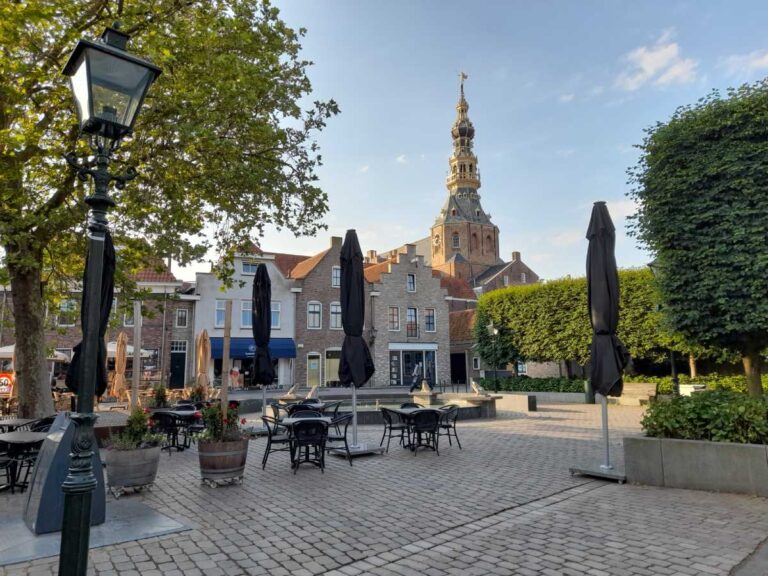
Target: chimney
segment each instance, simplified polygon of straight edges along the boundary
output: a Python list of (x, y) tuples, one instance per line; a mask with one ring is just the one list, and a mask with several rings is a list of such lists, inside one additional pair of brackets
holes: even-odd
[(520, 252), (518, 251), (513, 251), (512, 253), (511, 262), (516, 262), (520, 261)]
[(343, 240), (341, 237), (337, 236), (332, 236), (331, 241), (331, 248), (335, 248), (336, 247), (341, 248), (342, 244), (343, 244)]
[(365, 261), (369, 264), (374, 264), (378, 262), (377, 251), (375, 250), (368, 250), (367, 253)]

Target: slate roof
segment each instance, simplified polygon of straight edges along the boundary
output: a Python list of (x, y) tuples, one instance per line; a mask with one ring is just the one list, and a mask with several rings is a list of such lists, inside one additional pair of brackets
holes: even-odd
[[(493, 225), (489, 217), (483, 209), (480, 203), (480, 197), (476, 190), (471, 188), (459, 188), (449, 195), (435, 222), (437, 224), (446, 223), (469, 222)], [(454, 209), (457, 213), (454, 215)]]

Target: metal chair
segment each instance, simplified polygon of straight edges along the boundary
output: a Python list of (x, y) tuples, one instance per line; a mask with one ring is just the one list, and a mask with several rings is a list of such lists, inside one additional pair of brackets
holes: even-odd
[(420, 409), (425, 408), (421, 405), (416, 403), (410, 402), (405, 402), (400, 405), (400, 409), (416, 408)]
[[(291, 450), (294, 473), (294, 475), (302, 463), (309, 463), (318, 466), (324, 474), (326, 444), (328, 437), (328, 425), (325, 421), (308, 419), (295, 423), (291, 429)], [(304, 458), (302, 458), (302, 448), (304, 451)], [(314, 451), (310, 458), (310, 450)]]
[(411, 448), (415, 455), (419, 447), (423, 447), (433, 449), (439, 457), (439, 451), (437, 442), (440, 419), (440, 413), (436, 410), (424, 410), (413, 413), (412, 418), (411, 431), (413, 435), (411, 443)]
[(458, 406), (454, 405), (447, 405), (451, 407), (446, 410), (441, 414), (438, 432), (438, 443), (440, 436), (447, 436), (449, 441), (449, 445), (452, 446), (451, 436), (452, 436), (457, 440), (457, 444), (460, 449), (462, 449), (456, 430), (456, 424), (459, 411)]
[[(287, 451), (291, 453), (292, 464), (293, 462), (293, 455), (290, 443), (290, 439), (288, 435), (279, 433), (279, 426), (276, 420), (267, 416), (263, 416), (262, 420), (267, 430), (267, 444), (262, 461), (262, 469), (265, 469), (268, 458), (272, 452)], [(279, 446), (275, 449), (273, 445)]]
[(317, 408), (313, 405), (306, 403), (299, 403), (291, 405), (287, 408), (288, 415), (292, 418), (295, 412), (302, 411), (317, 411)]
[[(164, 435), (167, 437), (161, 450), (168, 450), (169, 454), (174, 447), (177, 451), (182, 451), (189, 446), (189, 438), (180, 419), (171, 414), (162, 412), (155, 412), (152, 416), (155, 423), (154, 427), (155, 431)], [(181, 429), (184, 433), (184, 439), (183, 444), (179, 445), (179, 432)]]
[(51, 426), (55, 420), (56, 416), (50, 416), (48, 417), (44, 417), (29, 425), (30, 431), (37, 432), (49, 432)]
[(303, 410), (295, 411), (290, 414), (290, 418), (306, 419), (307, 418), (318, 418), (323, 417), (321, 413), (315, 410), (310, 410), (307, 409)]
[[(343, 442), (345, 451), (350, 465), (352, 467), (352, 459), (347, 438), (347, 430), (353, 418), (353, 414), (345, 414), (333, 420), (331, 424), (338, 431), (343, 425), (343, 432), (338, 432), (334, 434), (329, 433), (328, 435), (327, 442), (331, 443), (336, 442)], [(336, 447), (328, 446), (325, 450), (331, 450)]]
[(408, 432), (408, 427), (406, 423), (402, 421), (399, 415), (395, 412), (387, 408), (380, 408), (384, 421), (384, 430), (380, 444), (381, 447), (385, 438), (387, 438), (387, 443), (386, 452), (387, 452), (394, 432), (399, 432), (399, 440), (401, 445), (404, 445), (405, 436)]

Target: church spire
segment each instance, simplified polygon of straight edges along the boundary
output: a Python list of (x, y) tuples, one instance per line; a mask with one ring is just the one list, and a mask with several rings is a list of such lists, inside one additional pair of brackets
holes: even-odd
[(464, 81), (469, 77), (462, 71), (459, 75), (460, 85), (459, 99), (456, 106), (457, 116), (451, 131), (453, 142), (453, 152), (449, 160), (450, 169), (447, 181), (447, 186), (451, 194), (455, 194), (460, 189), (464, 191), (476, 193), (480, 185), (480, 176), (477, 167), (477, 159), (473, 152), (473, 140), (475, 132), (474, 127), (468, 116), (469, 106), (464, 93)]

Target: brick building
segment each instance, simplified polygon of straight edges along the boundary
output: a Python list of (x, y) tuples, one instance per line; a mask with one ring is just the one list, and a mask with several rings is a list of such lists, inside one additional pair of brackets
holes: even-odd
[(364, 270), (365, 278), (371, 285), (369, 303), (367, 307), (368, 323), (366, 331), (377, 370), (372, 380), (374, 386), (409, 386), (416, 380), (418, 384), (423, 377), (433, 385), (442, 382), (448, 383), (450, 376), (448, 315), (449, 311), (448, 292), (442, 285), (441, 275), (433, 273), (432, 269), (424, 264), (423, 257), (416, 254), (415, 245), (406, 245), (404, 249), (385, 261), (374, 264), (369, 263)]

